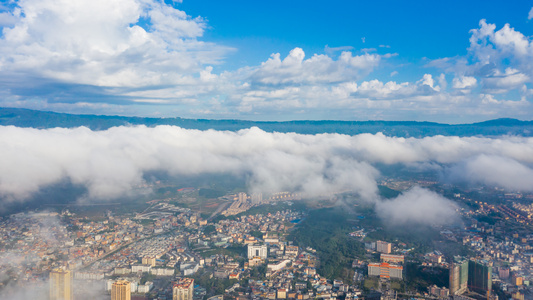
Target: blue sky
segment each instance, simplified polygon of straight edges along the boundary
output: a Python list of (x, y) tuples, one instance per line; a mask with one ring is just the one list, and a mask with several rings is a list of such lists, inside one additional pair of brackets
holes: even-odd
[[(330, 1), (326, 4), (322, 2), (304, 1), (272, 1), (260, 3), (253, 1), (237, 1), (225, 2), (205, 1), (186, 1), (177, 6), (192, 15), (205, 17), (213, 28), (204, 34), (207, 38), (248, 50), (241, 54), (252, 57), (248, 63), (253, 64), (261, 61), (272, 53), (281, 52), (286, 54), (295, 47), (300, 47), (313, 53), (323, 53), (326, 44), (332, 47), (351, 46), (357, 49), (389, 45), (410, 61), (416, 61), (423, 57), (436, 58), (459, 55), (465, 55), (468, 46), (469, 30), (478, 27), (479, 20), (484, 19), (500, 25), (511, 22), (518, 31), (532, 28), (527, 19), (527, 13), (531, 6), (527, 1), (518, 2), (514, 5), (499, 5), (496, 1), (492, 6), (490, 2), (468, 1), (448, 1), (444, 2), (418, 1), (401, 2), (395, 1), (380, 1), (371, 3), (366, 1)], [(361, 42), (364, 36), (366, 43)], [(261, 46), (256, 45), (261, 41)]]
[(324, 119), (357, 120), (409, 120), (465, 123), (503, 117), (533, 120), (533, 46), (531, 39), (533, 24), (532, 3), (517, 0), (510, 5), (497, 1), (411, 1), (407, 3), (395, 1), (363, 2), (359, 1), (267, 1), (231, 1), (185, 0), (181, 2), (149, 0), (77, 1), (27, 0), (3, 2), (0, 7), (0, 107), (18, 107), (75, 113), (201, 118), (226, 118), (260, 120)]

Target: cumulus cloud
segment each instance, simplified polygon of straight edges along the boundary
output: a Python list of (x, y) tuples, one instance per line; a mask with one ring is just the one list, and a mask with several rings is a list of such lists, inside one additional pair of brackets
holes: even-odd
[(489, 89), (491, 89), (498, 93), (506, 92), (521, 86), (525, 83), (531, 81), (533, 66), (532, 62), (533, 54), (533, 45), (529, 38), (520, 32), (511, 27), (510, 24), (505, 24), (502, 29), (497, 30), (495, 24), (486, 23), (486, 20), (481, 20), (479, 24), (479, 28), (471, 30), (469, 54), (475, 59), (473, 64), (463, 67), (468, 73), (481, 77), (485, 86)]
[(458, 217), (455, 212), (456, 205), (451, 201), (436, 193), (420, 187), (415, 186), (393, 199), (379, 202), (376, 205), (376, 211), (381, 218), (387, 223), (394, 225), (405, 225), (409, 224), (413, 225), (428, 224), (442, 225), (452, 223), (458, 219)]
[[(516, 30), (509, 23), (498, 29), (496, 24), (492, 24), (483, 19), (479, 23), (479, 27), (471, 30), (470, 43), (467, 56), (445, 57), (428, 62), (427, 67), (433, 67), (455, 75), (452, 84), (454, 90), (448, 93), (441, 93), (437, 94), (446, 98), (456, 107), (456, 111), (475, 111), (479, 114), (506, 117), (511, 115), (516, 116), (520, 115), (518, 107), (530, 106), (530, 95), (521, 91), (527, 90), (533, 75), (533, 44), (531, 38)], [(480, 85), (480, 93), (475, 93), (474, 88)], [(507, 116), (501, 115), (503, 111), (507, 112)], [(532, 118), (529, 115), (526, 119)]]
[(479, 22), (480, 28), (471, 30), (472, 35), (470, 39), (470, 52), (475, 55), (480, 62), (484, 64), (493, 63), (500, 64), (503, 58), (507, 58), (511, 59), (515, 62), (521, 62), (532, 63), (527, 61), (533, 53), (531, 43), (526, 36), (519, 32), (514, 30), (509, 24), (505, 24), (504, 27), (496, 31), (496, 25), (487, 23), (485, 19)]
[[(237, 111), (242, 114), (267, 113), (283, 113), (299, 110), (302, 114), (313, 115), (333, 111), (338, 114), (346, 113), (342, 117), (353, 118), (354, 112), (366, 112), (368, 118), (384, 118), (384, 111), (390, 112), (390, 118), (397, 119), (398, 115), (394, 110), (433, 110), (439, 109), (442, 114), (442, 105), (460, 105), (467, 102), (454, 95), (447, 95), (440, 93), (447, 88), (444, 75), (435, 78), (430, 74), (424, 74), (421, 79), (413, 83), (409, 82), (398, 82), (394, 81), (384, 82), (376, 79), (362, 82), (348, 81), (330, 84), (316, 84), (310, 85), (296, 84), (272, 86), (260, 86), (252, 84), (245, 84), (233, 92), (226, 100), (227, 105), (235, 106)], [(380, 112), (380, 117), (375, 117), (369, 113), (373, 111)], [(325, 114), (322, 118), (329, 118)]]
[(484, 88), (494, 93), (503, 93), (508, 91), (522, 86), (531, 79), (526, 75), (513, 68), (508, 68), (503, 72), (495, 70), (492, 75), (485, 77), (483, 81)]
[(378, 80), (364, 81), (354, 90), (354, 95), (361, 97), (368, 97), (372, 99), (403, 98), (408, 98), (412, 99), (417, 96), (434, 94), (440, 90), (440, 86), (436, 85), (434, 80), (431, 74), (424, 74), (423, 78), (413, 84), (408, 82), (399, 83), (391, 81), (385, 83)]
[(477, 84), (477, 80), (475, 77), (469, 76), (461, 76), (459, 77), (455, 77), (452, 82), (454, 90), (455, 89), (470, 89), (476, 86)]
[(10, 27), (4, 27), (0, 42), (0, 70), (5, 74), (21, 74), (26, 78), (40, 77), (64, 82), (89, 85), (119, 87), (148, 86), (179, 83), (185, 74), (199, 71), (203, 65), (217, 63), (229, 49), (212, 44), (199, 41), (197, 38), (202, 36), (206, 25), (202, 18), (192, 18), (184, 12), (162, 2), (154, 0), (84, 1), (65, 1), (60, 4), (52, 0), (16, 1), (16, 7), (1, 18), (12, 23)]
[(251, 76), (252, 82), (260, 84), (288, 84), (301, 83), (306, 84), (339, 82), (349, 80), (354, 80), (359, 79), (371, 72), (379, 63), (381, 59), (380, 55), (367, 53), (357, 56), (353, 56), (351, 52), (343, 51), (338, 59), (334, 60), (327, 55), (315, 55), (305, 60), (305, 52), (300, 48), (295, 48), (290, 51), (289, 55), (282, 60), (279, 53), (274, 54), (255, 71)]
[[(364, 115), (368, 119), (409, 120), (428, 120), (428, 116), (436, 116), (432, 120), (440, 122), (464, 122), (464, 118), (469, 115), (483, 115), (483, 119), (514, 116), (523, 119), (529, 119), (533, 110), (526, 109), (532, 105), (527, 98), (529, 94), (524, 93), (519, 102), (504, 95), (494, 102), (487, 102), (484, 96), (472, 92), (477, 85), (473, 85), (475, 77), (464, 75), (455, 79), (455, 88), (447, 90), (447, 82), (444, 73), (437, 76), (426, 73), (418, 81), (412, 82), (383, 81), (376, 79), (362, 81), (352, 80), (335, 83), (319, 83), (313, 84), (291, 83), (275, 85), (256, 85), (247, 77), (243, 77), (244, 84), (236, 87), (228, 97), (223, 100), (218, 111), (231, 108), (228, 112), (233, 115), (227, 117), (247, 116), (247, 118), (256, 118), (261, 115), (270, 115), (295, 117), (290, 114), (303, 115), (310, 119), (323, 119), (328, 118), (343, 119), (352, 119), (356, 116)], [(486, 83), (486, 92), (482, 95), (491, 94)], [(428, 113), (422, 118), (420, 112)], [(460, 85), (466, 88), (459, 89)]]

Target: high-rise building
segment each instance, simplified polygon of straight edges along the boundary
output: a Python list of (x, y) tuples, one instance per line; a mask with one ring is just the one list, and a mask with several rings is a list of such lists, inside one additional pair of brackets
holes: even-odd
[(451, 264), (450, 269), (450, 294), (455, 295), (459, 295), (465, 292), (467, 289), (487, 296), (489, 299), (492, 286), (492, 267), (474, 260), (465, 260), (461, 261), (457, 261)]
[(72, 291), (71, 287), (72, 281), (72, 275), (70, 271), (61, 269), (55, 269), (50, 272), (50, 300), (72, 300)]
[(430, 295), (436, 296), (439, 298), (444, 299), (448, 299), (449, 297), (449, 289), (442, 287), (442, 288), (435, 286), (437, 285), (433, 285), (429, 287), (428, 288)]
[(368, 275), (371, 276), (378, 276), (382, 278), (390, 278), (403, 279), (403, 266), (390, 264), (385, 262), (383, 263), (369, 263), (368, 266)]
[(518, 274), (514, 273), (512, 276), (512, 282), (514, 285), (519, 286), (523, 285), (523, 281), (524, 277), (523, 277)]
[(488, 297), (492, 288), (492, 267), (473, 260), (468, 261), (468, 288), (479, 293), (486, 294)]
[(251, 200), (252, 204), (257, 204), (262, 203), (263, 199), (262, 201), (262, 193), (253, 193), (251, 196)]
[(449, 276), (450, 277), (449, 285), (450, 295), (459, 295), (465, 292), (467, 288), (468, 280), (468, 263), (467, 259), (462, 261), (458, 261), (454, 262), (450, 265), (450, 269)]
[(173, 284), (173, 300), (192, 300), (193, 298), (193, 291), (194, 279), (188, 278), (179, 278), (178, 281)]
[(111, 300), (130, 300), (131, 298), (131, 286), (130, 282), (123, 280), (118, 280), (112, 284), (111, 293)]
[(241, 202), (246, 202), (248, 198), (247, 194), (243, 192), (239, 192), (241, 193), (238, 193), (238, 201)]
[(391, 253), (392, 249), (392, 244), (387, 242), (381, 241), (377, 241), (376, 244), (376, 251), (379, 252), (388, 254)]
[(510, 269), (506, 267), (499, 267), (498, 272), (500, 279), (508, 279), (510, 274)]
[(518, 292), (512, 294), (512, 299), (515, 300), (525, 300), (524, 293), (523, 295), (520, 291), (516, 291)]
[(253, 245), (249, 244), (248, 247), (248, 258), (251, 259), (255, 257), (258, 257), (262, 259), (266, 259), (267, 257), (268, 249), (266, 245)]
[(153, 267), (157, 266), (156, 265), (156, 258), (152, 256), (146, 256), (148, 257), (143, 257), (142, 260), (142, 264), (149, 265)]

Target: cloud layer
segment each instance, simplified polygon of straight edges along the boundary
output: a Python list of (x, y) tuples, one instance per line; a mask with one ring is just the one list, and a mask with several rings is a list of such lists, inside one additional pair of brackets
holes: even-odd
[(463, 182), (482, 183), (516, 190), (531, 191), (533, 186), (533, 138), (512, 137), (490, 138), (468, 137), (464, 138), (437, 136), (419, 139), (389, 137), (382, 134), (363, 134), (352, 136), (333, 134), (306, 135), (291, 133), (268, 133), (256, 128), (241, 130), (237, 132), (188, 130), (172, 126), (144, 127), (116, 127), (103, 131), (92, 131), (86, 128), (64, 129), (60, 128), (43, 130), (8, 126), (0, 128), (0, 195), (9, 200), (23, 200), (44, 187), (67, 179), (88, 189), (88, 199), (111, 199), (126, 195), (134, 188), (142, 184), (144, 175), (152, 171), (162, 171), (174, 175), (193, 175), (211, 173), (230, 173), (247, 178), (250, 190), (266, 192), (292, 191), (305, 193), (309, 196), (325, 195), (343, 191), (354, 191), (364, 199), (377, 200), (377, 180), (379, 176), (375, 163), (440, 166), (443, 171)]
[(335, 154), (336, 148), (333, 143), (342, 142), (334, 136), (309, 136), (293, 134), (266, 133), (256, 128), (232, 132), (186, 130), (177, 127), (165, 126), (150, 128), (142, 127), (118, 127), (103, 131), (91, 131), (87, 128), (39, 130), (8, 127), (1, 127), (2, 173), (0, 177), (0, 194), (15, 198), (25, 198), (42, 187), (67, 178), (75, 184), (85, 185), (88, 189), (90, 198), (102, 199), (119, 197), (143, 182), (143, 173), (151, 171), (164, 171), (174, 175), (193, 175), (207, 173), (230, 173), (249, 176), (252, 189), (267, 191), (306, 191), (315, 195), (356, 188), (366, 199), (375, 195), (377, 171), (367, 163), (352, 159), (344, 160), (345, 155)]

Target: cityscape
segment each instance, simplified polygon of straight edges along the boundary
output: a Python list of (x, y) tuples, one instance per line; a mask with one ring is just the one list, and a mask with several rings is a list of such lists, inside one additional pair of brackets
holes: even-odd
[(0, 2), (0, 300), (533, 300), (533, 4), (526, 1), (360, 1), (272, 0), (268, 1), (164, 0), (4, 0)]
[[(502, 298), (528, 299), (533, 293), (529, 286), (533, 276), (533, 261), (530, 205), (517, 204), (519, 200), (532, 198), (533, 194), (511, 193), (496, 189), (481, 188), (478, 195), (489, 194), (494, 204), (470, 198), (471, 190), (459, 193), (457, 188), (426, 180), (410, 181), (387, 179), (380, 186), (390, 192), (390, 187), (407, 189), (411, 186), (424, 184), (451, 194), (461, 205), (456, 208), (462, 219), (463, 224), (432, 225), (430, 229), (438, 235), (423, 243), (407, 235), (395, 237), (386, 232), (366, 202), (354, 201), (351, 213), (339, 209), (339, 203), (354, 196), (341, 194), (311, 202), (294, 193), (250, 194), (243, 192), (205, 199), (203, 207), (216, 208), (212, 214), (178, 206), (178, 199), (194, 198), (201, 203), (200, 189), (193, 187), (176, 189), (172, 197), (149, 201), (144, 211), (118, 215), (106, 206), (91, 217), (79, 215), (65, 208), (60, 211), (21, 212), (1, 218), (2, 273), (10, 275), (0, 285), (3, 297), (17, 299), (23, 286), (30, 294), (32, 287), (49, 291), (49, 299), (236, 299), (408, 299), (496, 299)], [(354, 244), (358, 246), (341, 254), (348, 265), (340, 264), (333, 273), (326, 271), (328, 253), (321, 244), (308, 243), (299, 231), (307, 229), (302, 225), (315, 226), (326, 224), (343, 234), (336, 247)], [(349, 226), (339, 227), (330, 217), (349, 218)], [(325, 223), (312, 224), (313, 220), (322, 217)]]

